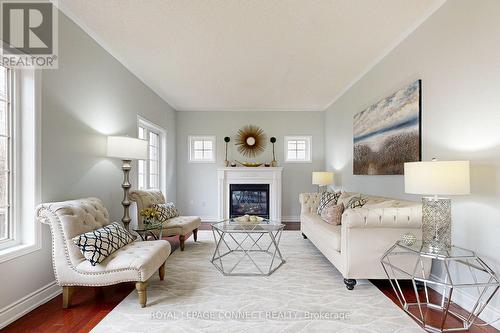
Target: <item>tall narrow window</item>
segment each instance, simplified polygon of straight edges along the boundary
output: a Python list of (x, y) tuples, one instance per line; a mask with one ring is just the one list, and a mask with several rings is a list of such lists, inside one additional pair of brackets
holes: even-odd
[(285, 136), (284, 142), (285, 146), (285, 162), (311, 162), (311, 142), (312, 140), (311, 136)]
[(0, 242), (5, 244), (15, 239), (15, 227), (14, 220), (11, 213), (13, 193), (12, 178), (12, 155), (13, 151), (12, 128), (12, 96), (11, 92), (12, 84), (11, 80), (12, 76), (11, 70), (0, 65)]
[(39, 97), (41, 93), (41, 86), (40, 73), (32, 69), (17, 70), (0, 65), (0, 263), (37, 250), (41, 249), (41, 223), (35, 223), (34, 210), (40, 199), (40, 171), (39, 166), (40, 128)]
[(138, 137), (148, 141), (148, 160), (139, 160), (138, 185), (139, 189), (158, 189), (164, 191), (165, 189), (165, 169), (166, 155), (165, 151), (166, 145), (166, 134), (165, 130), (158, 126), (141, 118), (140, 117), (138, 128)]

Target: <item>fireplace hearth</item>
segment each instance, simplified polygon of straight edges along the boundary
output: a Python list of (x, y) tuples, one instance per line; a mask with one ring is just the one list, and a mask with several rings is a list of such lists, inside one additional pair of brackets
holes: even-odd
[(241, 216), (246, 214), (260, 216), (260, 217), (269, 218), (269, 184), (230, 184), (230, 188), (229, 199), (230, 199), (229, 208), (230, 218)]

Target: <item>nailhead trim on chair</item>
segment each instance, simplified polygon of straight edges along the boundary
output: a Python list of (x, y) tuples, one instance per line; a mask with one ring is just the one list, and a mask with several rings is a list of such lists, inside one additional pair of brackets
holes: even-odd
[[(76, 284), (63, 284), (66, 286), (105, 286), (125, 282), (145, 282), (141, 272), (134, 269), (117, 269), (104, 272), (89, 273), (78, 270), (73, 264), (69, 256), (69, 251), (67, 247), (66, 241), (65, 241), (63, 246), (65, 258), (69, 267), (76, 273), (78, 274), (90, 276), (97, 276), (117, 272), (131, 271), (139, 274), (139, 280), (133, 279), (128, 279), (110, 282), (111, 283), (91, 284), (80, 283)], [(40, 222), (46, 224), (50, 225), (52, 237), (52, 261), (55, 277), (58, 284), (61, 285), (57, 273), (55, 261), (55, 255), (54, 251), (55, 247), (55, 226), (62, 237), (62, 238), (66, 240), (61, 224), (62, 224), (58, 216), (53, 213), (46, 207), (42, 207), (38, 212), (37, 217)]]

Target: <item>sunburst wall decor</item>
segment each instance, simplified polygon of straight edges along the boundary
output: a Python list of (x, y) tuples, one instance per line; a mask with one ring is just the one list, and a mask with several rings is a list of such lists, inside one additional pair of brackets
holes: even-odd
[(239, 152), (246, 157), (252, 158), (258, 155), (263, 152), (266, 146), (266, 136), (264, 132), (260, 127), (253, 125), (246, 125), (238, 131), (235, 143), (237, 147)]

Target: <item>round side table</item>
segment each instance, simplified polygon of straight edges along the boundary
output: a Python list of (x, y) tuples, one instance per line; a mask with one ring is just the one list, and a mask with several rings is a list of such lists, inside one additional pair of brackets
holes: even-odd
[[(410, 246), (398, 240), (381, 258), (381, 263), (393, 289), (404, 311), (414, 318), (425, 329), (432, 332), (443, 332), (468, 330), (488, 304), (500, 287), (500, 280), (492, 269), (487, 265), (472, 251), (455, 246), (437, 250), (431, 248), (420, 240)], [(463, 315), (451, 310), (450, 306), (457, 297), (464, 296), (463, 290), (473, 291), (466, 296), (474, 295), (475, 302), (469, 315)], [(400, 284), (402, 280), (411, 280), (415, 294), (414, 299), (410, 300), (403, 293)], [(438, 312), (441, 316), (439, 322), (430, 323), (427, 316), (431, 312)], [(437, 301), (429, 296), (429, 288), (434, 289), (442, 295)], [(445, 325), (448, 316), (454, 317), (459, 324), (455, 326), (449, 324)], [(417, 285), (423, 285), (423, 295), (419, 294)], [(430, 269), (432, 265), (432, 274)]]

